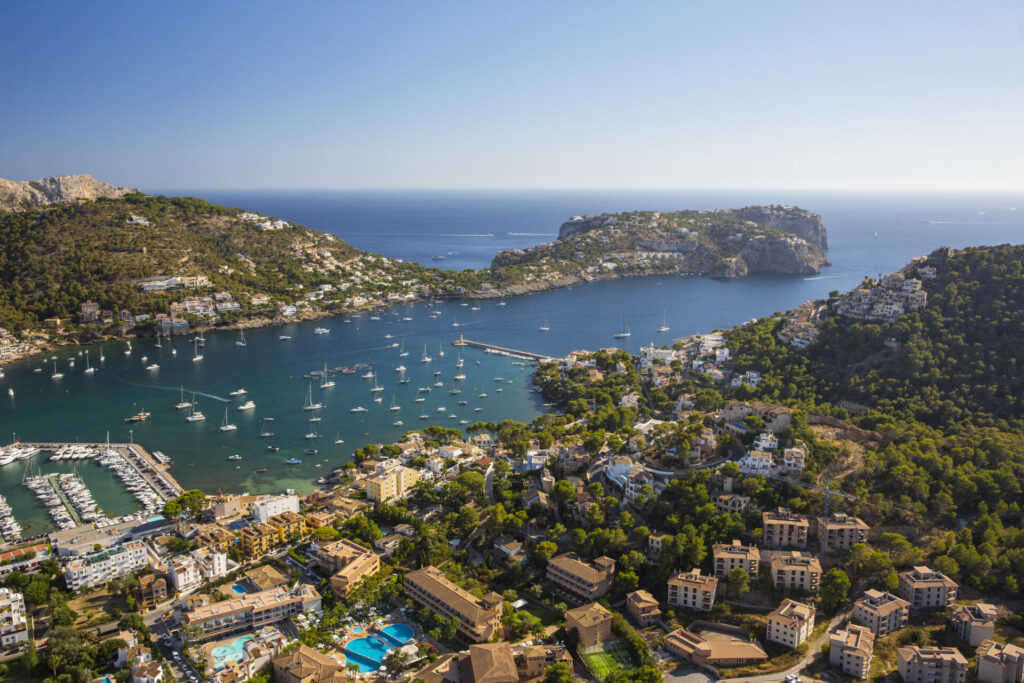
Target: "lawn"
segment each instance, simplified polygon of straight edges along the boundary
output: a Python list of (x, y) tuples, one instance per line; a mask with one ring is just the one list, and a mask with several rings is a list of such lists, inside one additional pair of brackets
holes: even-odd
[(598, 650), (583, 656), (586, 665), (596, 678), (603, 681), (610, 674), (617, 671), (629, 671), (637, 667), (631, 652), (626, 646), (615, 646), (601, 650)]
[(123, 597), (119, 593), (111, 594), (105, 585), (83, 596), (76, 597), (68, 602), (68, 606), (77, 613), (78, 617), (74, 624), (75, 628), (85, 628), (96, 623), (105, 623), (111, 619), (114, 610), (127, 611), (127, 605)]
[(522, 608), (524, 611), (528, 612), (540, 620), (543, 626), (547, 627), (556, 624), (560, 624), (562, 620), (558, 613), (545, 607), (547, 606), (531, 602)]

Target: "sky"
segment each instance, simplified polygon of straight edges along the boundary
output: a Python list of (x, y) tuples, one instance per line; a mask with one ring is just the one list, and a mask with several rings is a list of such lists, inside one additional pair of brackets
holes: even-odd
[(480, 1), (292, 2), (7, 2), (0, 25), (0, 176), (18, 180), (80, 172), (120, 185), (154, 189), (376, 188), (731, 188), (1017, 190), (1024, 187), (1024, 3), (1014, 2), (810, 2)]

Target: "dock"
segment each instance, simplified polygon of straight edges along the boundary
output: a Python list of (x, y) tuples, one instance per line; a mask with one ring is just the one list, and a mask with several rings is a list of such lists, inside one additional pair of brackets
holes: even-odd
[(452, 346), (463, 347), (469, 347), (483, 350), (488, 353), (507, 356), (513, 358), (541, 363), (556, 360), (555, 358), (547, 355), (500, 346), (466, 339), (460, 334), (459, 339), (452, 342)]

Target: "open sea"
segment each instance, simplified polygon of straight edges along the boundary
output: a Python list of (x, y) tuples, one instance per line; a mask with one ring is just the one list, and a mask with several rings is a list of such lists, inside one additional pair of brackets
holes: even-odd
[[(64, 378), (51, 380), (54, 361), (39, 356), (7, 367), (0, 385), (0, 442), (82, 440), (136, 441), (173, 458), (172, 474), (185, 486), (213, 491), (279, 492), (288, 487), (303, 493), (365, 443), (393, 441), (405, 431), (433, 424), (459, 428), (461, 420), (531, 419), (545, 411), (538, 393), (530, 391), (530, 366), (472, 349), (462, 349), (466, 381), (455, 381), (458, 349), (449, 345), (461, 332), (470, 339), (558, 356), (574, 349), (620, 345), (634, 352), (642, 345), (734, 325), (857, 285), (864, 276), (886, 273), (938, 247), (1019, 243), (1024, 239), (1024, 193), (1015, 196), (729, 192), (336, 192), (211, 192), (175, 190), (164, 194), (189, 194), (332, 232), (361, 249), (443, 268), (482, 268), (498, 250), (525, 247), (555, 239), (560, 224), (573, 215), (640, 209), (723, 208), (759, 203), (791, 203), (821, 214), (829, 234), (831, 267), (816, 276), (758, 276), (726, 282), (680, 277), (653, 277), (599, 282), (507, 300), (439, 303), (440, 317), (432, 318), (426, 303), (355, 316), (248, 331), (246, 347), (236, 345), (237, 333), (208, 334), (202, 360), (194, 363), (191, 338), (177, 337), (157, 350), (152, 340), (135, 340), (129, 357), (122, 342), (87, 348), (95, 374), (85, 376), (85, 349), (67, 349), (55, 355)], [(70, 471), (70, 464), (47, 463), (42, 454), (0, 468), (0, 490), (29, 534), (47, 529), (46, 510), (19, 483), (28, 464), (46, 471)], [(88, 461), (76, 467), (100, 504), (114, 514), (133, 511), (134, 501), (105, 469)], [(333, 388), (322, 389), (304, 376), (326, 364), (331, 368), (365, 362), (376, 371), (376, 379), (338, 374)], [(206, 421), (188, 424), (173, 405), (194, 391)], [(324, 405), (315, 423), (302, 408), (309, 394)], [(148, 423), (126, 424), (123, 419), (143, 409), (153, 412)], [(624, 312), (633, 335), (627, 340), (614, 340)], [(399, 385), (397, 367), (405, 365), (409, 383)], [(256, 402), (252, 411), (236, 410), (244, 399)], [(226, 414), (237, 431), (220, 432)], [(241, 387), (249, 393), (240, 399), (228, 395)], [(314, 335), (317, 325), (330, 329), (329, 334)], [(664, 318), (672, 331), (657, 333)], [(537, 330), (547, 320), (550, 332)], [(262, 429), (275, 433), (260, 439)]]

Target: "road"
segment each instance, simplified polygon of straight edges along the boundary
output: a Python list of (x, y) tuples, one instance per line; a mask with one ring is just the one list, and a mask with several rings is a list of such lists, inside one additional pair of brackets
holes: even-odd
[(484, 489), (490, 505), (495, 505), (495, 500), (493, 492), (493, 479), (494, 467), (492, 462), (485, 473), (485, 480)]
[(192, 683), (200, 683), (202, 677), (177, 648), (166, 621), (160, 620), (151, 626), (153, 640), (168, 664), (176, 680)]

